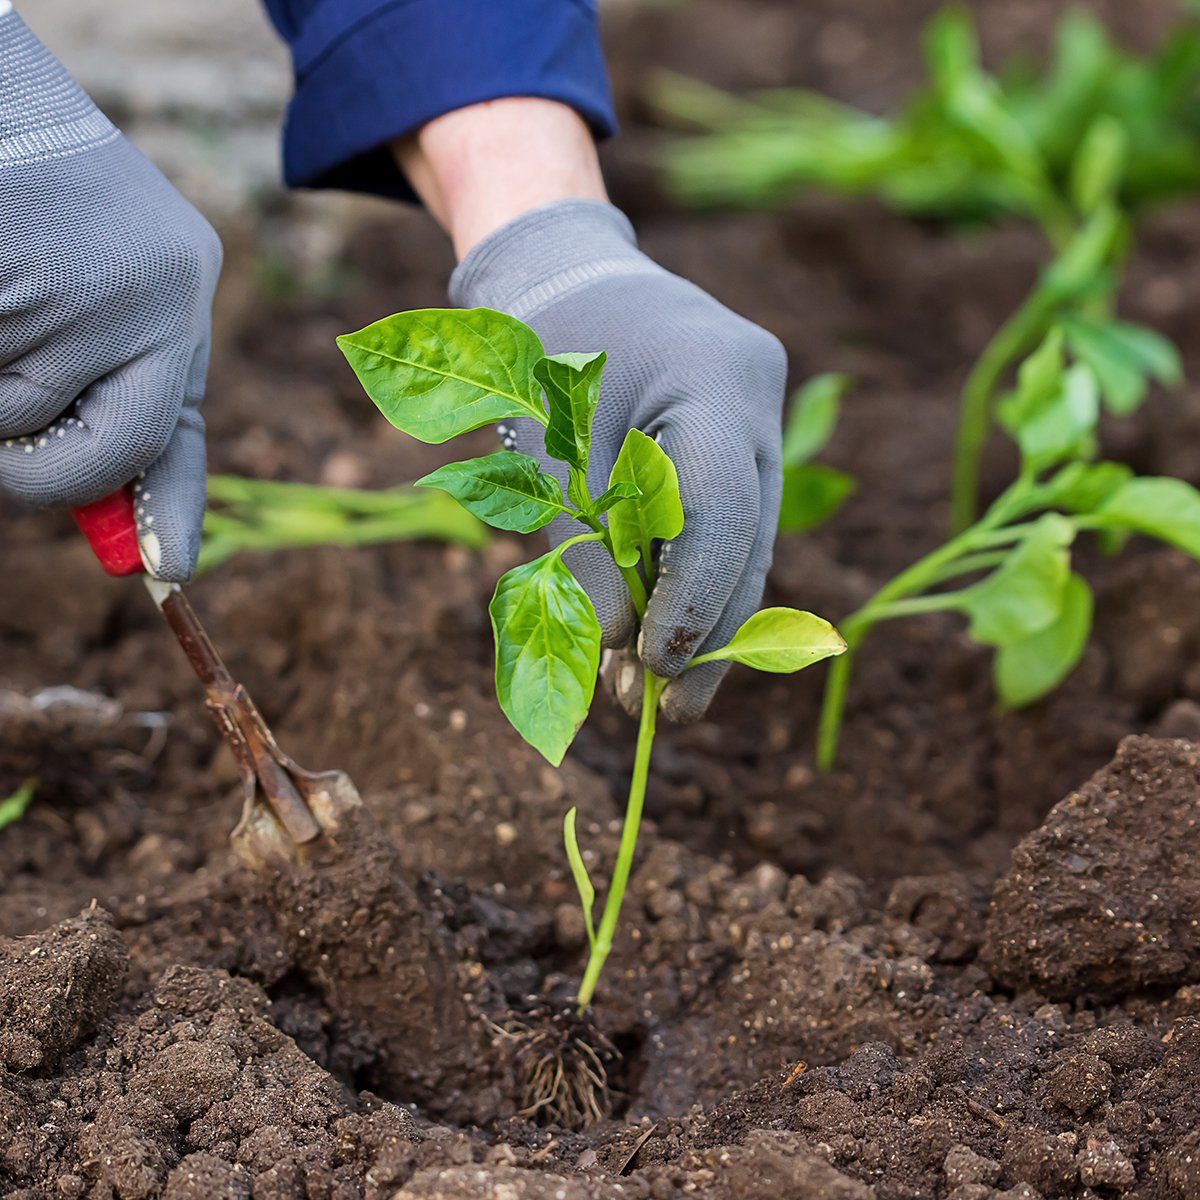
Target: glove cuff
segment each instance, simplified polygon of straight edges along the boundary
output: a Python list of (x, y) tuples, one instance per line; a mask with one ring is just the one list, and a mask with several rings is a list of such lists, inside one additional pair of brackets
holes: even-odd
[(5, 12), (0, 0), (0, 167), (63, 157), (118, 138), (119, 133), (11, 7)]
[(531, 211), (501, 227), (475, 246), (452, 273), (449, 290), (452, 303), (459, 307), (490, 307), (526, 321), (561, 296), (605, 278), (662, 273), (662, 269), (638, 250), (633, 227), (622, 212), (601, 200), (559, 200)]

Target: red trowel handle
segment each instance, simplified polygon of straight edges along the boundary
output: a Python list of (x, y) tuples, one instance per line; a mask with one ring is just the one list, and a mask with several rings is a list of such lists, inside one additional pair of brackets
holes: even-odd
[(112, 576), (126, 576), (143, 573), (144, 568), (139, 548), (131, 486), (127, 486), (99, 500), (73, 509), (72, 514), (104, 570)]

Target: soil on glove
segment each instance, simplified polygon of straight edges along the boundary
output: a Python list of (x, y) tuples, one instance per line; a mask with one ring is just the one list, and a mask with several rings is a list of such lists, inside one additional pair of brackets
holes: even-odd
[[(1140, 541), (1118, 558), (1080, 557), (1097, 593), (1097, 635), (1076, 672), (1052, 698), (1021, 714), (995, 712), (987, 660), (950, 617), (909, 621), (878, 631), (860, 657), (838, 771), (822, 777), (811, 766), (820, 669), (794, 679), (733, 674), (704, 722), (663, 732), (653, 768), (646, 826), (618, 940), (597, 998), (594, 1032), (543, 1023), (582, 969), (585, 934), (560, 841), (563, 812), (579, 807), (579, 838), (601, 878), (614, 857), (633, 738), (628, 719), (602, 702), (559, 772), (514, 739), (493, 699), (486, 603), (496, 577), (529, 551), (505, 536), (480, 553), (430, 544), (238, 558), (193, 585), (191, 597), (286, 748), (310, 767), (347, 769), (392, 844), (386, 854), (348, 846), (331, 877), (254, 878), (228, 846), (240, 807), (234, 762), (219, 746), (189, 671), (138, 586), (101, 577), (66, 517), (5, 512), (0, 633), (0, 798), (36, 776), (36, 799), (22, 819), (0, 831), (0, 1195), (28, 1200), (352, 1200), (653, 1200), (1111, 1198), (1190, 1200), (1200, 1187), (1200, 565)], [(917, 77), (916, 30), (935, 5), (859, 0), (693, 0), (688, 5), (616, 7), (607, 29), (627, 137), (607, 151), (614, 199), (636, 217), (646, 250), (784, 338), (797, 382), (818, 370), (844, 370), (858, 381), (827, 459), (861, 480), (845, 511), (812, 537), (781, 540), (768, 598), (838, 618), (942, 535), (957, 389), (974, 354), (1027, 288), (1042, 254), (1035, 234), (1015, 226), (965, 236), (895, 218), (872, 206), (808, 197), (775, 214), (678, 214), (653, 182), (657, 133), (639, 96), (648, 68), (667, 65), (731, 87), (805, 83), (874, 108), (891, 104)], [(208, 412), (214, 470), (379, 487), (412, 478), (447, 458), (382, 426), (337, 354), (332, 337), (399, 308), (441, 303), (450, 256), (423, 214), (370, 208), (347, 238), (344, 277), (290, 296), (266, 285), (254, 250), (231, 233)], [(1153, 216), (1132, 266), (1122, 308), (1181, 341), (1191, 376), (1200, 379), (1200, 217), (1183, 209)], [(507, 1075), (524, 1035), (548, 1030), (604, 1048), (606, 1118), (583, 1132), (519, 1113)], [(1104, 436), (1111, 456), (1200, 483), (1200, 404), (1164, 395)], [(992, 0), (976, 4), (989, 54), (1040, 44), (1065, 4)], [(1096, 4), (1128, 39), (1151, 44), (1174, 19), (1174, 2)], [(399, 977), (395, 1006), (418, 999), (427, 1029), (404, 1041), (386, 989)], [(399, 940), (413, 948), (398, 977), (381, 957)], [(1012, 460), (998, 444), (987, 477), (999, 487)], [(398, 926), (419, 908), (437, 937)]]

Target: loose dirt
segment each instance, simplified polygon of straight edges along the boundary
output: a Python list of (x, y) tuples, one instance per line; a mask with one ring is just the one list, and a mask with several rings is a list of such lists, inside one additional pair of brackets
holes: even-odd
[[(396, 850), (341, 875), (336, 899), (317, 875), (276, 881), (275, 909), (227, 843), (239, 809), (235, 766), (218, 746), (192, 679), (137, 585), (101, 578), (66, 517), (5, 511), (0, 648), (0, 796), (36, 775), (38, 797), (21, 822), (0, 831), (0, 1194), (30, 1200), (246, 1200), (673, 1200), (677, 1197), (959, 1200), (1200, 1197), (1200, 831), (1200, 566), (1173, 552), (1137, 543), (1121, 559), (1082, 556), (1098, 597), (1098, 636), (1063, 689), (1027, 713), (995, 713), (986, 660), (952, 619), (917, 620), (878, 631), (861, 657), (838, 771), (820, 777), (811, 765), (820, 672), (789, 681), (734, 674), (705, 722), (664, 732), (651, 779), (648, 821), (619, 938), (597, 1001), (595, 1044), (608, 1045), (609, 1117), (582, 1133), (516, 1114), (508, 1081), (513, 1030), (560, 1006), (582, 966), (584, 934), (560, 842), (563, 811), (578, 805), (580, 840), (603, 870), (615, 852), (632, 729), (615, 707), (600, 705), (561, 772), (513, 740), (492, 697), (486, 602), (495, 578), (524, 551), (505, 537), (479, 555), (429, 544), (238, 559), (193, 586), (193, 600), (281, 738), (306, 764), (347, 768)], [(933, 3), (696, 1), (614, 10), (608, 30), (627, 138), (607, 152), (615, 200), (636, 215), (647, 250), (785, 338), (797, 382), (816, 370), (847, 370), (857, 382), (828, 459), (862, 481), (842, 515), (812, 537), (780, 542), (769, 598), (838, 617), (942, 534), (956, 393), (967, 363), (1029, 284), (1041, 254), (1034, 234), (1012, 227), (964, 236), (899, 220), (871, 206), (804, 198), (777, 214), (677, 214), (652, 182), (656, 133), (639, 94), (647, 68), (664, 65), (737, 87), (803, 82), (879, 108), (914, 80), (916, 29)], [(214, 469), (384, 486), (428, 470), (444, 457), (382, 428), (337, 356), (332, 336), (398, 308), (441, 303), (449, 260), (426, 217), (375, 209), (349, 241), (346, 276), (324, 295), (267, 289), (250, 248), (235, 246), (221, 304), (209, 410)], [(1181, 341), (1192, 377), (1200, 377), (1200, 219), (1183, 210), (1154, 216), (1132, 268), (1123, 308)], [(1155, 397), (1139, 417), (1105, 433), (1112, 455), (1200, 483), (1200, 409), (1193, 396)], [(1061, 4), (991, 0), (976, 5), (989, 53), (1041, 43)], [(1125, 37), (1152, 42), (1176, 11), (1167, 1), (1098, 5)], [(370, 968), (386, 945), (410, 946), (411, 986), (389, 997)], [(439, 930), (436, 946), (401, 936), (404, 917), (375, 902), (400, 893)], [(399, 1042), (388, 1009), (418, 1000), (428, 1014), (428, 1040)], [(1012, 463), (999, 444), (987, 468), (994, 487)]]

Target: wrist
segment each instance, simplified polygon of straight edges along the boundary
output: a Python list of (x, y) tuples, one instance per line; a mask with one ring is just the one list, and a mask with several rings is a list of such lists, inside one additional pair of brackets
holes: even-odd
[(459, 260), (494, 232), (526, 214), (560, 200), (607, 200), (592, 134), (575, 110), (559, 102), (529, 97), (510, 97), (469, 106), (434, 119), (415, 133), (392, 143), (393, 156), (426, 206), (451, 237)]
[(498, 309), (526, 321), (565, 295), (607, 280), (665, 272), (637, 249), (636, 237), (627, 217), (606, 201), (571, 199), (551, 202), (524, 213), (489, 234), (465, 255), (452, 275), (449, 292), (452, 303), (460, 307), (486, 307)]

